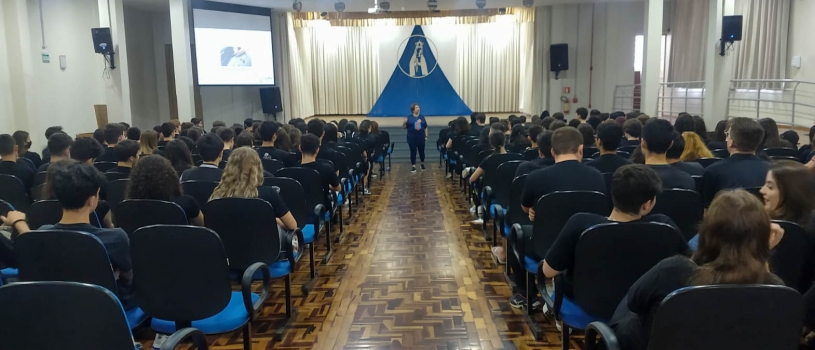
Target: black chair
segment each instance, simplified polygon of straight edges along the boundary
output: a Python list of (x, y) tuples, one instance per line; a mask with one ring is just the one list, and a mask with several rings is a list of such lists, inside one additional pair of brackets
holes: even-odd
[(783, 156), (771, 156), (769, 157), (775, 161), (793, 161), (799, 163), (800, 163), (800, 159), (799, 157)]
[[(593, 321), (608, 322), (619, 304), (633, 284), (646, 272), (665, 258), (685, 253), (687, 246), (684, 239), (678, 231), (668, 224), (649, 222), (613, 223), (596, 225), (583, 232), (578, 241), (574, 254), (574, 266), (569, 272), (572, 282), (566, 282), (566, 277), (562, 274), (555, 277), (554, 295), (551, 297), (546, 293), (543, 278), (538, 278), (538, 287), (548, 307), (562, 323), (562, 349), (569, 349), (569, 328), (584, 329)], [(526, 260), (525, 265), (539, 271), (539, 262)], [(572, 296), (565, 296), (562, 291), (570, 289), (574, 292)]]
[(43, 193), (44, 188), (45, 184), (40, 184), (30, 188), (29, 193), (29, 198), (30, 198), (34, 201), (44, 200), (46, 199)]
[[(134, 350), (133, 336), (123, 314), (121, 305), (115, 295), (105, 288), (93, 285), (73, 282), (23, 282), (0, 287), (0, 327), (4, 332), (4, 336), (0, 338), (0, 348), (10, 350), (35, 349), (84, 350)], [(208, 350), (207, 341), (200, 331), (185, 327), (167, 339), (161, 349), (165, 350), (174, 349), (183, 341), (189, 337), (193, 340), (196, 350)]]
[(793, 148), (766, 148), (761, 151), (768, 156), (775, 159), (775, 157), (786, 158), (795, 158), (796, 161), (800, 161), (799, 159), (800, 155), (798, 150)]
[(47, 173), (47, 171), (41, 171), (36, 174), (33, 184), (35, 187), (39, 185), (44, 184), (46, 179)]
[(152, 225), (187, 225), (188, 222), (185, 211), (177, 204), (172, 202), (153, 200), (145, 200), (141, 199), (135, 200), (124, 200), (116, 206), (116, 210), (117, 226), (121, 228), (130, 236), (138, 229), (144, 227)]
[(687, 189), (667, 189), (657, 196), (656, 204), (650, 214), (663, 214), (671, 218), (687, 241), (694, 237), (698, 232), (698, 226), (701, 222), (703, 218), (705, 208), (698, 193)]
[(623, 151), (617, 151), (617, 155), (626, 159), (629, 159), (631, 155), (631, 153)]
[[(60, 281), (86, 283), (100, 286), (114, 293), (118, 292), (118, 286), (104, 245), (97, 237), (83, 232), (59, 230), (30, 231), (22, 235), (15, 240), (15, 249), (20, 281)], [(149, 317), (138, 307), (134, 306), (124, 312), (128, 324), (131, 329), (136, 327)]]
[(744, 190), (750, 193), (763, 202), (764, 201), (763, 196), (760, 192), (761, 188), (762, 187), (753, 187), (749, 188), (744, 188)]
[(21, 180), (14, 176), (0, 174), (0, 200), (3, 200), (9, 203), (15, 210), (27, 213), (32, 202), (28, 196), (28, 192)]
[(701, 165), (705, 168), (723, 159), (721, 158), (700, 158), (693, 161), (698, 163)]
[(625, 152), (629, 154), (629, 155), (633, 153), (638, 147), (639, 149), (639, 145), (631, 145), (627, 146), (622, 146), (617, 148), (617, 151), (620, 152)]
[[(325, 230), (326, 238), (327, 252), (323, 259), (327, 261), (333, 253), (331, 235), (332, 225), (329, 212), (329, 205), (332, 205), (334, 200), (328, 197), (324, 190), (321, 178), (318, 172), (312, 169), (295, 167), (282, 169), (274, 175), (278, 177), (287, 177), (298, 181), (304, 190), (305, 197), (307, 208), (316, 208), (318, 204), (322, 204), (325, 210), (320, 218), (320, 225), (315, 226), (315, 229), (319, 229), (324, 225), (328, 228)], [(310, 218), (306, 221), (313, 222), (317, 222), (316, 218)], [(315, 239), (319, 234), (319, 230), (315, 231)], [(344, 228), (340, 227), (341, 236)]]
[[(506, 209), (501, 205), (497, 205), (494, 212), (495, 216), (495, 221), (493, 229), (493, 241), (497, 241), (496, 232), (496, 226), (503, 237), (508, 238), (512, 230), (514, 224), (531, 226), (531, 222), (528, 218), (528, 214), (523, 211), (521, 204), (521, 197), (525, 186), (525, 182), (528, 175), (522, 175), (513, 179), (510, 189), (509, 199), (509, 203)], [(517, 259), (517, 255), (506, 253), (507, 262), (504, 271), (504, 278), (510, 286), (516, 285), (510, 275), (511, 272), (510, 267)], [(509, 239), (507, 246), (511, 251), (513, 241)]]
[(94, 165), (100, 172), (104, 173), (118, 166), (118, 162), (95, 162)]
[(202, 163), (203, 165), (203, 160), (200, 154), (191, 154), (191, 157), (195, 166), (200, 166)]
[(14, 210), (13, 206), (9, 203), (5, 201), (0, 199), (0, 216), (7, 216), (8, 212)]
[(599, 157), (599, 150), (595, 147), (584, 147), (583, 152), (583, 157), (586, 158), (591, 158), (593, 159)]
[(536, 147), (531, 149), (525, 150), (522, 154), (525, 160), (530, 161), (531, 161), (535, 160), (539, 158), (539, 151)]
[[(330, 202), (331, 206), (325, 208), (328, 210), (330, 219), (335, 217), (340, 227), (340, 235), (334, 239), (338, 242), (345, 238), (344, 231), (344, 226), (342, 208), (344, 201), (349, 198), (348, 192), (346, 192), (346, 188), (347, 178), (342, 177), (338, 180), (340, 185), (340, 190), (338, 193), (331, 189), (327, 194), (328, 199)], [(316, 159), (315, 162), (331, 169), (337, 169), (332, 161), (325, 159)]]
[(488, 220), (493, 219), (493, 236), (492, 234), (493, 245), (497, 244), (495, 237), (496, 233), (495, 225), (499, 222), (495, 221), (498, 216), (496, 212), (498, 207), (505, 208), (509, 208), (512, 182), (506, 180), (514, 177), (516, 170), (523, 161), (517, 158), (523, 155), (508, 153), (490, 156), (485, 164), (482, 186), (483, 186), (483, 192), (482, 210), (484, 214), (483, 218), (484, 222), (482, 229), (486, 229), (486, 224)]
[(114, 171), (109, 171), (104, 173), (105, 176), (108, 182), (108, 183), (112, 182), (116, 180), (127, 179), (129, 178), (129, 174), (126, 174)]
[[(168, 334), (193, 325), (205, 334), (217, 334), (230, 332), (239, 328), (243, 328), (243, 349), (251, 350), (251, 322), (269, 294), (271, 283), (269, 267), (261, 262), (251, 265), (242, 276), (240, 291), (232, 292), (229, 260), (221, 241), (214, 231), (201, 227), (169, 225), (155, 225), (141, 228), (131, 235), (131, 255), (133, 266), (136, 297), (143, 310), (152, 316), (151, 326), (157, 333)], [(261, 295), (253, 294), (251, 285), (254, 274), (259, 271), (263, 274), (263, 286)]]
[(123, 179), (119, 180), (115, 180), (107, 184), (107, 202), (110, 208), (111, 218), (114, 224), (117, 224), (116, 215), (117, 208), (119, 204), (125, 200), (126, 196), (126, 191), (130, 181), (129, 179)]
[(27, 216), (29, 227), (36, 230), (44, 225), (53, 225), (59, 222), (62, 218), (63, 212), (63, 208), (57, 200), (46, 200), (44, 201), (39, 201), (32, 204), (30, 208), (30, 212)]
[(263, 159), (261, 160), (263, 167), (264, 170), (270, 172), (268, 173), (274, 174), (279, 170), (285, 167), (285, 165), (282, 161), (275, 159)]
[(783, 280), (785, 285), (795, 289), (804, 294), (812, 286), (811, 273), (808, 269), (808, 261), (812, 258), (813, 244), (805, 230), (799, 225), (793, 222), (778, 220), (773, 220), (784, 229), (785, 233), (781, 240), (776, 246), (770, 258), (770, 267), (771, 271)]
[(222, 161), (220, 162), (218, 167), (221, 169), (225, 169), (227, 162), (228, 161)]
[(699, 175), (692, 175), (691, 177), (694, 179), (696, 191), (697, 193), (701, 193), (703, 184), (703, 176)]
[(711, 154), (712, 153), (714, 157), (719, 158), (728, 158), (730, 155), (728, 150), (726, 149), (714, 149), (716, 150), (711, 150)]
[(198, 181), (185, 181), (181, 183), (183, 193), (192, 196), (196, 201), (199, 207), (200, 208), (204, 208), (212, 195), (215, 189), (219, 184), (218, 182)]

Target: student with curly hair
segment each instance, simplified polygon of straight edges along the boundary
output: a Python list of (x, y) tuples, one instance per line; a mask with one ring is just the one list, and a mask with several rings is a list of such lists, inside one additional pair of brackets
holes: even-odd
[(194, 225), (203, 226), (204, 222), (204, 217), (194, 198), (188, 195), (183, 195), (177, 173), (171, 165), (170, 161), (162, 157), (153, 155), (154, 156), (147, 156), (139, 160), (133, 168), (130, 175), (130, 182), (126, 191), (126, 199), (146, 199), (173, 202), (179, 205), (184, 211), (189, 222)]

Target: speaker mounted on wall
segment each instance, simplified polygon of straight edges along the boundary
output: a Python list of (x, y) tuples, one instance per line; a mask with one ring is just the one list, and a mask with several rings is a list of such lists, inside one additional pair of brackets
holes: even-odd
[(720, 44), (720, 55), (725, 56), (727, 51), (731, 48), (734, 42), (742, 40), (743, 22), (743, 16), (723, 16), (722, 21), (722, 34)]
[(110, 69), (116, 69), (114, 58), (114, 53), (115, 55), (113, 44), (111, 31), (109, 27), (105, 27), (103, 28), (93, 28), (91, 29), (94, 46), (95, 53), (102, 54), (105, 58), (109, 58), (109, 63)]
[(555, 79), (558, 79), (561, 71), (567, 71), (569, 68), (568, 44), (564, 43), (562, 44), (554, 44), (550, 45), (550, 71), (555, 73)]
[(281, 92), (279, 87), (269, 87), (267, 88), (260, 88), (260, 94), (262, 107), (264, 114), (271, 114), (275, 115), (276, 120), (276, 113), (283, 111), (282, 104)]

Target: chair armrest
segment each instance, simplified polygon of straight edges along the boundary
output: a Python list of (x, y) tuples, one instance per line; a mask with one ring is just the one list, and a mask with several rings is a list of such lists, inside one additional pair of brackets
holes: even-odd
[[(482, 206), (484, 209), (484, 219), (488, 219), (491, 218), (492, 214), (489, 209), (490, 209), (492, 200), (494, 197), (493, 189), (489, 186), (484, 186), (482, 192), (483, 193)], [(479, 184), (483, 178), (479, 178)]]
[(547, 279), (543, 273), (543, 260), (541, 260), (538, 265), (536, 277), (536, 283), (539, 291), (543, 300), (547, 305), (549, 310), (554, 310), (555, 302), (547, 292), (546, 289), (546, 284), (545, 282)]
[(593, 350), (597, 349), (597, 340), (596, 338), (598, 334), (601, 336), (606, 350), (621, 350), (615, 334), (609, 326), (601, 322), (595, 321), (588, 325), (585, 331), (585, 342), (587, 350)]
[[(286, 249), (285, 253), (287, 259), (290, 263), (290, 271), (294, 272), (296, 263), (301, 259), (305, 251), (305, 245), (302, 230), (299, 228), (293, 231), (285, 231), (282, 244)], [(296, 250), (297, 255), (294, 254)]]
[(532, 225), (527, 225), (523, 226), (519, 224), (513, 224), (509, 233), (508, 238), (508, 247), (510, 247), (516, 256), (518, 262), (523, 262), (525, 255), (526, 246), (524, 240), (527, 237), (531, 237), (532, 233)]
[[(257, 310), (261, 307), (263, 303), (268, 296), (271, 286), (271, 276), (269, 266), (262, 262), (258, 262), (251, 265), (243, 274), (241, 282), (241, 289), (244, 305), (249, 315), (250, 321), (254, 319), (256, 309)], [(263, 287), (262, 292), (257, 301), (253, 305), (251, 298), (251, 286), (255, 272), (259, 270), (262, 272), (263, 278)]]
[(324, 217), (327, 210), (323, 204), (317, 204), (314, 208), (313, 214), (314, 214), (316, 219), (314, 223), (315, 227), (315, 235), (316, 235), (322, 225), (320, 224), (325, 221)]
[(562, 291), (566, 288), (565, 283), (566, 283), (564, 274), (560, 274), (554, 277), (554, 288), (555, 290), (554, 295), (553, 306), (550, 310), (554, 313), (557, 318), (560, 319), (560, 308), (561, 308), (564, 295)]
[(496, 225), (500, 225), (496, 228), (500, 231), (503, 237), (503, 226), (505, 218), (504, 215), (502, 206), (500, 204), (496, 204), (495, 207), (495, 214), (494, 216), (496, 221)]
[(204, 335), (200, 330), (193, 328), (184, 328), (175, 332), (166, 339), (160, 349), (163, 350), (175, 350), (178, 345), (189, 338), (192, 340), (195, 349), (200, 350), (207, 350), (208, 346), (207, 341)]

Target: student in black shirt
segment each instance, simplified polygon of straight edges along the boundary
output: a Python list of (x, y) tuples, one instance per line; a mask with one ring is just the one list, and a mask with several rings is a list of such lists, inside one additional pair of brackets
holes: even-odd
[(269, 202), (273, 209), (279, 226), (288, 230), (293, 230), (297, 228), (297, 223), (279, 193), (269, 186), (262, 186), (264, 180), (262, 165), (256, 151), (244, 146), (233, 151), (225, 169), (221, 181), (212, 194), (210, 200), (235, 197), (244, 198), (259, 198)]
[(703, 176), (701, 193), (703, 201), (707, 206), (711, 203), (715, 195), (721, 190), (735, 188), (758, 188), (763, 186), (769, 164), (754, 154), (763, 140), (764, 129), (754, 120), (740, 117), (728, 120), (727, 143), (730, 156), (707, 167)]
[(131, 140), (125, 140), (117, 143), (114, 149), (117, 156), (117, 167), (107, 170), (110, 172), (120, 173), (129, 177), (132, 168), (139, 158), (140, 148), (138, 142)]
[(597, 147), (601, 156), (586, 163), (586, 165), (595, 168), (602, 173), (613, 173), (619, 168), (625, 165), (632, 164), (632, 162), (618, 155), (617, 150), (623, 137), (623, 129), (618, 123), (611, 121), (600, 123), (597, 129)]
[(314, 134), (306, 134), (301, 137), (300, 151), (302, 154), (302, 159), (299, 167), (316, 170), (320, 175), (324, 192), (327, 199), (330, 191), (340, 191), (341, 188), (337, 174), (330, 166), (316, 162), (319, 152), (320, 140)]
[(18, 146), (18, 159), (26, 159), (25, 164), (29, 166), (34, 170), (35, 170), (42, 164), (42, 160), (39, 154), (29, 151), (31, 147), (32, 143), (29, 133), (25, 131), (19, 130), (13, 133), (12, 136), (15, 140), (15, 142)]
[(223, 172), (219, 167), (222, 157), (224, 149), (224, 145), (222, 138), (213, 133), (210, 133), (203, 136), (197, 141), (196, 145), (203, 162), (199, 167), (186, 170), (182, 174), (180, 179), (182, 182), (187, 181), (197, 181), (220, 182)]
[(486, 116), (484, 113), (475, 113), (475, 119), (474, 123), (471, 123), (469, 134), (473, 136), (479, 136), (481, 132), (481, 130), (485, 128)]
[(164, 156), (170, 163), (173, 168), (176, 172), (179, 179), (183, 173), (183, 172), (194, 167), (190, 148), (182, 138), (168, 142), (164, 150)]
[(124, 136), (122, 128), (120, 124), (111, 123), (106, 125), (103, 132), (103, 136), (107, 146), (104, 151), (103, 154), (96, 158), (95, 162), (117, 162), (118, 158), (116, 153), (114, 149), (117, 143), (123, 140)]
[(7, 134), (0, 135), (0, 158), (3, 158), (0, 162), (0, 174), (16, 176), (20, 180), (26, 189), (32, 187), (36, 173), (30, 166), (19, 161), (18, 152), (18, 148), (13, 137)]
[(162, 148), (166, 146), (170, 141), (172, 141), (179, 131), (173, 123), (169, 122), (166, 122), (161, 125), (160, 139), (157, 145)]
[(630, 289), (619, 305), (610, 322), (622, 349), (644, 350), (648, 348), (649, 337), (653, 320), (660, 305), (666, 296), (676, 290), (687, 286), (729, 284), (769, 284), (782, 285), (783, 281), (766, 269), (772, 248), (776, 246), (785, 232), (776, 224), (772, 224), (760, 201), (746, 191), (738, 190), (722, 192), (712, 203), (700, 227), (700, 246), (690, 259), (683, 256), (667, 258), (640, 277)]
[(667, 160), (666, 154), (668, 150), (672, 145), (677, 136), (673, 126), (667, 120), (661, 119), (654, 119), (646, 124), (642, 131), (641, 149), (645, 159), (645, 164), (652, 168), (661, 177), (663, 189), (671, 189), (676, 188), (692, 190), (696, 190), (695, 182), (690, 175), (677, 168), (670, 165)]
[[(45, 136), (46, 140), (49, 140), (51, 136), (57, 133), (64, 133), (62, 126), (50, 126), (45, 131)], [(51, 154), (47, 146), (42, 152), (42, 162), (45, 164), (51, 162)]]
[(275, 148), (274, 145), (277, 137), (277, 133), (279, 129), (279, 125), (277, 123), (270, 121), (265, 121), (260, 125), (258, 133), (263, 141), (261, 146), (257, 150), (259, 157), (263, 160), (270, 160), (275, 159), (285, 163), (287, 162), (289, 152)]
[[(489, 141), (492, 148), (494, 150), (492, 154), (503, 154), (507, 153), (505, 146), (506, 136), (499, 131), (489, 133)], [(488, 162), (487, 160), (489, 157), (484, 158), (475, 170), (469, 177), (469, 183), (472, 184), (476, 182), (484, 173), (485, 166)]]
[(715, 134), (713, 139), (707, 145), (708, 149), (712, 151), (717, 150), (727, 149), (726, 132), (728, 125), (728, 121), (724, 120), (720, 120), (717, 124), (715, 128)]
[(552, 145), (552, 132), (547, 130), (538, 134), (537, 141), (539, 159), (524, 162), (519, 165), (514, 176), (516, 177), (529, 174), (533, 171), (539, 169), (555, 164), (555, 160), (551, 153)]
[(42, 164), (37, 170), (38, 173), (46, 171), (51, 162), (54, 162), (66, 159), (70, 159), (70, 149), (73, 143), (73, 139), (65, 133), (60, 132), (52, 135), (48, 140), (48, 149), (50, 154), (49, 163)]
[(693, 177), (696, 176), (702, 176), (704, 172), (704, 167), (700, 164), (696, 162), (681, 162), (680, 158), (685, 148), (684, 138), (677, 134), (671, 147), (666, 153), (666, 159), (669, 164), (674, 167), (687, 173)]
[[(203, 226), (204, 222), (204, 217), (194, 198), (188, 195), (183, 195), (182, 193), (178, 176), (168, 160), (164, 157), (152, 155), (142, 158), (131, 171), (130, 182), (126, 191), (126, 199), (146, 199), (173, 202), (179, 205), (183, 210), (188, 221), (192, 224), (199, 226)], [(174, 140), (178, 142), (182, 141)]]
[(640, 139), (643, 126), (639, 120), (635, 119), (627, 119), (623, 125), (624, 134), (626, 139), (621, 142), (620, 146), (636, 146), (640, 145)]
[(69, 152), (72, 159), (92, 165), (97, 157), (102, 154), (104, 150), (101, 144), (96, 139), (89, 137), (78, 137), (73, 143), (70, 148)]
[[(63, 209), (62, 217), (59, 223), (55, 225), (48, 225), (38, 228), (45, 230), (68, 230), (86, 232), (99, 238), (106, 250), (112, 267), (117, 273), (117, 288), (115, 292), (126, 311), (135, 307), (132, 280), (133, 279), (128, 236), (121, 228), (100, 228), (90, 225), (90, 219), (99, 202), (99, 192), (101, 187), (105, 182), (104, 176), (90, 164), (70, 161), (65, 163), (65, 167), (55, 167), (54, 180), (51, 185), (52, 190)], [(25, 214), (13, 211), (8, 213), (6, 217), (0, 217), (5, 224), (13, 226), (21, 235), (31, 230), (25, 222)]]
[(215, 133), (220, 137), (224, 145), (223, 150), (222, 161), (227, 161), (230, 153), (234, 146), (235, 135), (235, 131), (230, 128), (222, 127), (217, 129)]

